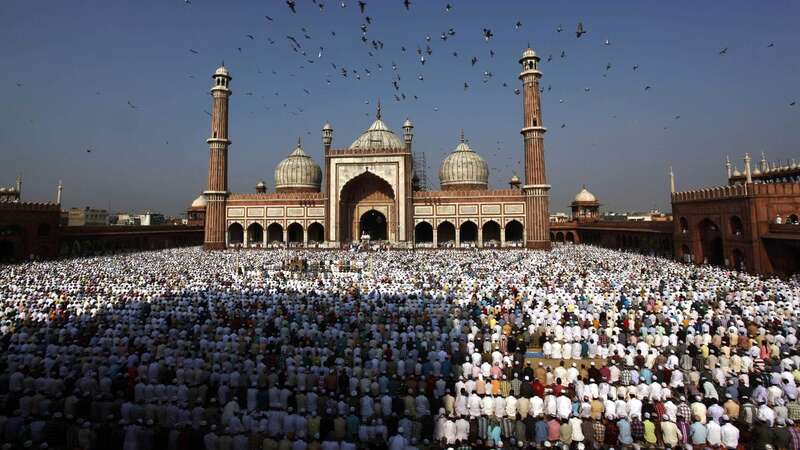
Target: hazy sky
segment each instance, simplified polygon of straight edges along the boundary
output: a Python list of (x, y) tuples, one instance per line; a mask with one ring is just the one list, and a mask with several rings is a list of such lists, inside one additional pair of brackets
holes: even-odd
[[(800, 157), (798, 149), (799, 101), (800, 5), (797, 1), (569, 1), (448, 1), (416, 0), (408, 12), (400, 0), (369, 0), (363, 16), (355, 0), (323, 0), (324, 12), (309, 0), (297, 0), (297, 14), (292, 14), (283, 0), (235, 1), (184, 0), (76, 1), (5, 0), (0, 20), (1, 82), (6, 90), (0, 110), (0, 184), (11, 185), (17, 173), (23, 173), (26, 200), (53, 200), (59, 178), (64, 180), (64, 205), (179, 214), (206, 187), (211, 75), (223, 59), (233, 76), (230, 121), (229, 179), (232, 192), (250, 192), (262, 178), (273, 189), (273, 169), (302, 136), (306, 151), (322, 165), (321, 127), (327, 119), (334, 126), (334, 147), (347, 147), (372, 121), (377, 98), (382, 100), (384, 121), (399, 135), (406, 116), (415, 123), (414, 150), (427, 154), (429, 187), (438, 188), (438, 168), (444, 156), (456, 146), (462, 127), (472, 146), (492, 166), (491, 185), (503, 188), (514, 171), (522, 176), (522, 97), (516, 95), (519, 56), (529, 41), (542, 59), (542, 102), (548, 182), (552, 183), (551, 211), (563, 211), (584, 182), (608, 210), (669, 208), (667, 170), (674, 165), (679, 190), (724, 183), (724, 156), (729, 153), (741, 170), (743, 153), (766, 151), (769, 159)], [(360, 40), (365, 14), (371, 17), (366, 45)], [(293, 52), (287, 35), (295, 37), (308, 56)], [(580, 20), (589, 33), (577, 40), (574, 30)], [(375, 51), (369, 41), (381, 40), (385, 47)], [(444, 42), (439, 36), (451, 28), (456, 32)], [(490, 28), (495, 36), (486, 42), (482, 29)], [(399, 73), (398, 91), (390, 83)], [(419, 64), (418, 46), (427, 62)], [(403, 92), (407, 100), (394, 101)]]

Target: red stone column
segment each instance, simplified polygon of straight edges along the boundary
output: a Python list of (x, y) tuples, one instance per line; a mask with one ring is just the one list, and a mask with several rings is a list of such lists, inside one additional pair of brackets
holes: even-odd
[(525, 172), (525, 177), (523, 189), (526, 207), (526, 248), (550, 250), (551, 246), (549, 236), (549, 186), (546, 179), (544, 152), (544, 134), (547, 130), (542, 125), (539, 84), (541, 73), (538, 68), (539, 58), (532, 49), (527, 48), (520, 60), (523, 69), (519, 76), (523, 86), (523, 103), (524, 123), (521, 132), (524, 140)]
[(229, 86), (231, 78), (226, 68), (222, 66), (213, 75), (214, 85), (211, 90), (213, 99), (211, 125), (211, 137), (206, 141), (209, 145), (209, 164), (207, 190), (203, 192), (207, 202), (204, 235), (204, 248), (211, 250), (218, 249), (224, 249), (226, 245), (226, 203), (228, 195), (228, 147), (231, 143), (228, 139), (228, 106), (231, 93)]

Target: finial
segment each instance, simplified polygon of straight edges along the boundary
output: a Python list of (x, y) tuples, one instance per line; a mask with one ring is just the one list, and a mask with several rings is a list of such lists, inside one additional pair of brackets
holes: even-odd
[(527, 43), (527, 48), (531, 48), (531, 45), (529, 40)]
[(302, 148), (302, 137), (298, 136), (297, 146), (298, 148)]
[(381, 120), (381, 107), (380, 98), (377, 103), (377, 111), (376, 116), (377, 120)]
[(465, 142), (465, 137), (463, 128), (461, 129), (460, 138), (460, 142), (463, 143)]

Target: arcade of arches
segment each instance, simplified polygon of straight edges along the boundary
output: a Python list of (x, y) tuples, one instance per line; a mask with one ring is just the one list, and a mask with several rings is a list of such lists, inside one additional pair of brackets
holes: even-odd
[(318, 222), (311, 223), (306, 227), (297, 222), (290, 223), (286, 226), (276, 222), (270, 223), (265, 229), (261, 223), (253, 222), (245, 229), (240, 223), (234, 222), (228, 226), (227, 235), (228, 245), (235, 247), (247, 247), (256, 248), (310, 245), (316, 247), (324, 241), (324, 226)]
[(522, 247), (524, 237), (524, 228), (518, 220), (510, 220), (503, 228), (496, 220), (487, 220), (480, 228), (473, 220), (465, 220), (457, 228), (450, 220), (443, 220), (434, 228), (430, 222), (424, 220), (417, 223), (414, 228), (414, 242), (416, 247), (426, 248), (439, 247)]

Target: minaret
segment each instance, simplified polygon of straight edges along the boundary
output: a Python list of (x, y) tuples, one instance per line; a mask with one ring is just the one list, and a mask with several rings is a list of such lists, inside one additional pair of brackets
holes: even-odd
[(322, 129), (322, 134), (323, 144), (325, 152), (331, 149), (332, 142), (332, 137), (333, 129), (330, 123), (326, 122)]
[(523, 189), (526, 207), (526, 247), (536, 249), (550, 249), (549, 228), (549, 191), (550, 187), (547, 183), (545, 171), (544, 148), (543, 137), (546, 130), (542, 125), (539, 83), (541, 75), (538, 65), (540, 59), (529, 46), (523, 53), (519, 61), (522, 66), (522, 71), (519, 76), (523, 86), (524, 123), (521, 132), (524, 139), (524, 168), (525, 172)]
[(204, 194), (207, 201), (204, 244), (205, 249), (224, 249), (226, 245), (226, 202), (228, 194), (228, 174), (227, 170), (229, 141), (228, 136), (228, 104), (231, 93), (229, 86), (231, 78), (224, 64), (214, 72), (211, 92), (213, 99), (211, 125), (211, 136), (207, 141), (210, 150), (209, 157), (208, 187)]
[(16, 179), (17, 203), (18, 202), (22, 202), (22, 195), (21, 191), (22, 187), (22, 176), (18, 175)]
[(57, 191), (57, 197), (56, 202), (59, 206), (61, 204), (62, 200), (63, 185), (61, 180), (59, 180)]
[(730, 180), (732, 176), (732, 167), (729, 156), (726, 156), (726, 160), (725, 164), (727, 176), (727, 179)]
[(751, 157), (750, 157), (749, 153), (746, 153), (744, 159), (745, 169), (746, 183), (752, 183), (751, 161)]
[(669, 174), (670, 176), (670, 185), (671, 193), (676, 193), (675, 178), (672, 166), (670, 166)]
[(410, 119), (406, 119), (403, 125), (403, 132), (405, 147), (406, 151), (411, 152), (412, 148), (413, 134), (413, 125)]

